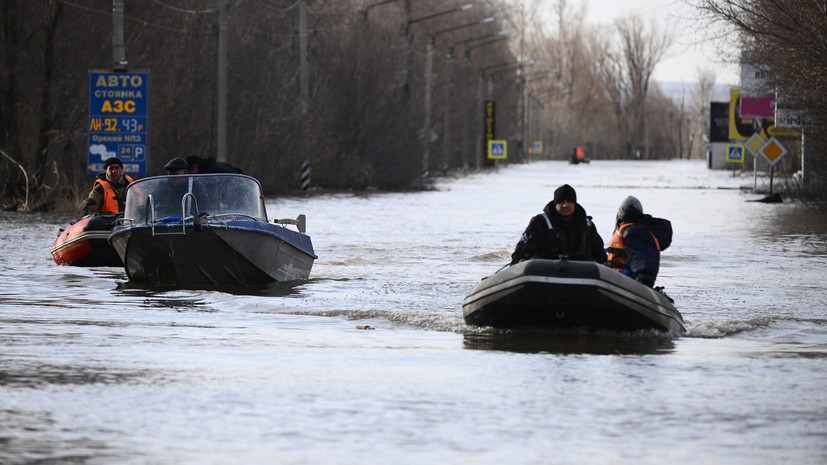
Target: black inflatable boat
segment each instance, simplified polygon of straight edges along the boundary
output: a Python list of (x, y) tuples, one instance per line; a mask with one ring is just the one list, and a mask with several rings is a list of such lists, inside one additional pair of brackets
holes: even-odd
[(503, 328), (574, 328), (579, 327), (627, 331), (651, 329), (677, 334), (686, 333), (682, 316), (670, 298), (661, 291), (650, 288), (606, 266), (592, 262), (533, 259), (505, 268), (486, 278), (467, 295), (463, 304), (464, 321), (470, 325)]

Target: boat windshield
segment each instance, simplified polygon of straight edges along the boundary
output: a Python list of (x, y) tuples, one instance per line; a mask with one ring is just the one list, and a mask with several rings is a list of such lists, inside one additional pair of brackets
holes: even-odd
[(132, 182), (127, 189), (124, 218), (140, 223), (146, 223), (171, 217), (180, 220), (181, 216), (188, 217), (206, 213), (211, 216), (234, 216), (262, 221), (267, 221), (261, 186), (257, 180), (249, 176), (238, 174), (196, 174), (149, 177)]

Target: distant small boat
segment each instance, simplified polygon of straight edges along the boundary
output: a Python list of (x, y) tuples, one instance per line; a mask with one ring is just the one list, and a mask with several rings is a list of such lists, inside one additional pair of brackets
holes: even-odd
[(677, 334), (686, 333), (683, 319), (672, 300), (662, 292), (648, 287), (608, 267), (593, 262), (533, 259), (505, 268), (486, 278), (469, 293), (463, 303), (464, 320), (468, 325), (504, 328), (581, 328), (629, 331), (650, 329)]
[(107, 241), (119, 214), (104, 214), (96, 213), (85, 216), (73, 222), (66, 228), (61, 229), (51, 249), (52, 258), (59, 265), (68, 265), (86, 267), (99, 267), (104, 266), (121, 267), (124, 265), (113, 246)]
[[(268, 221), (260, 184), (255, 178), (241, 174), (222, 173), (149, 177), (131, 183), (128, 188), (124, 216), (111, 232), (110, 241), (123, 261), (129, 281), (152, 285), (191, 288), (258, 285), (281, 281), (307, 280), (316, 257), (310, 237), (305, 234), (306, 222), (304, 214), (295, 219)], [(295, 226), (298, 230), (289, 229), (286, 225)]]

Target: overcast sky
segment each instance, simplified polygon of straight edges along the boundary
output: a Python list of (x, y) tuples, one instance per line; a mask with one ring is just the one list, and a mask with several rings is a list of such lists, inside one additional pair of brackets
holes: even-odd
[(693, 82), (697, 80), (697, 68), (702, 67), (713, 68), (716, 73), (716, 84), (739, 85), (739, 69), (737, 65), (726, 64), (716, 51), (716, 46), (708, 37), (712, 34), (694, 21), (692, 17), (698, 15), (682, 0), (569, 0), (572, 4), (587, 3), (587, 22), (594, 24), (611, 24), (616, 18), (631, 14), (639, 15), (647, 22), (653, 19), (661, 30), (668, 28), (673, 31), (675, 42), (662, 62), (655, 67), (654, 80), (665, 82)]

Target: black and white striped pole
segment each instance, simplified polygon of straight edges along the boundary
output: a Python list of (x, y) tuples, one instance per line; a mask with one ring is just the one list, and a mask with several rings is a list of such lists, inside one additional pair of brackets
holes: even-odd
[(301, 165), (301, 174), (300, 172), (301, 180), (301, 187), (302, 191), (306, 191), (310, 188), (311, 173), (309, 159), (305, 159)]
[(300, 62), (299, 66), (300, 76), (300, 97), (302, 121), (301, 140), (301, 155), (304, 157), (301, 165), (301, 187), (302, 191), (307, 191), (310, 186), (310, 164), (309, 141), (309, 95), (308, 72), (308, 47), (307, 14), (306, 0), (299, 0), (299, 25), (300, 47)]

